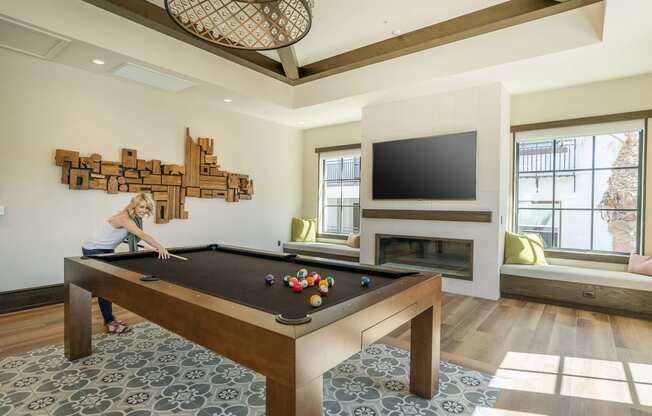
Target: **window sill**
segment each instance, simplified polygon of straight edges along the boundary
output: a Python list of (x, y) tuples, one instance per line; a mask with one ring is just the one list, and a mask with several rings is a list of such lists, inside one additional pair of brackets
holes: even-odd
[(546, 257), (563, 259), (574, 260), (588, 261), (619, 264), (628, 264), (629, 256), (622, 254), (610, 254), (593, 252), (589, 252), (566, 250), (545, 250)]

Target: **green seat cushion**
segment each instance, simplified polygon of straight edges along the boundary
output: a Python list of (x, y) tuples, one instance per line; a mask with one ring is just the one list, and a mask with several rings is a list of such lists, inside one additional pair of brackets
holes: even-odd
[(505, 264), (541, 265), (548, 265), (545, 257), (544, 244), (542, 238), (537, 234), (519, 234), (507, 232), (505, 238)]
[(304, 219), (296, 217), (292, 219), (292, 242), (316, 242), (316, 219)]

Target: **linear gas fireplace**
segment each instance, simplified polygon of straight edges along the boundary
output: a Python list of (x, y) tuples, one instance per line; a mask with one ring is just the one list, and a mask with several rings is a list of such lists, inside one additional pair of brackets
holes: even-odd
[(445, 277), (473, 281), (473, 240), (465, 240), (430, 237), (418, 237), (376, 234), (376, 264), (399, 268), (406, 268), (440, 273)]

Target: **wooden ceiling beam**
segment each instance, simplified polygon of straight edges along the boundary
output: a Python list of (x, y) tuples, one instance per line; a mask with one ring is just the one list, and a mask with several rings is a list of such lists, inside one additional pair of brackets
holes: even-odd
[(176, 39), (204, 50), (253, 70), (289, 84), (293, 83), (285, 75), (285, 71), (280, 63), (257, 52), (223, 47), (208, 42), (191, 35), (182, 29), (170, 18), (165, 10), (145, 0), (83, 0), (83, 1), (167, 35)]
[(594, 4), (604, 0), (569, 0), (565, 1), (549, 0), (510, 0), (500, 4), (442, 22), (389, 39), (372, 44), (306, 65), (300, 68), (301, 78), (294, 84), (300, 84), (403, 56), (521, 24)]
[(257, 52), (223, 47), (205, 41), (191, 35), (175, 24), (165, 10), (145, 0), (82, 0), (88, 3), (148, 27), (191, 45), (198, 47), (226, 59), (291, 85), (298, 85), (366, 66), (510, 27), (598, 3), (605, 0), (511, 0), (389, 39), (362, 47), (300, 67), (298, 65), (293, 47), (278, 49), (280, 63)]
[(287, 77), (292, 80), (299, 80), (299, 68), (294, 47), (293, 46), (289, 46), (277, 50), (280, 59), (284, 70)]

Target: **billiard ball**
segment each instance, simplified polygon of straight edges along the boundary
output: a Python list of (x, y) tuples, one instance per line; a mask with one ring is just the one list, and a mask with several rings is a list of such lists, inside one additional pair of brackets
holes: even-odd
[(309, 275), (306, 280), (308, 284), (310, 287), (314, 286), (315, 282), (314, 276), (310, 275)]
[(320, 280), (319, 285), (319, 287), (326, 286), (324, 287), (328, 287), (328, 283), (326, 279), (322, 280)]
[(335, 283), (335, 279), (331, 276), (328, 276), (326, 279), (327, 282), (329, 287), (333, 287)]
[(318, 307), (322, 305), (322, 299), (320, 295), (316, 294), (314, 295), (312, 295), (309, 299), (310, 304), (314, 307)]
[(321, 280), (321, 276), (317, 273), (315, 273), (314, 277), (314, 281), (315, 285), (318, 285), (319, 284)]
[(265, 276), (265, 282), (268, 286), (273, 284), (275, 279), (274, 280), (274, 276), (271, 274), (269, 274)]
[(293, 292), (298, 293), (304, 292), (303, 291), (304, 287), (300, 283), (296, 282), (292, 287)]
[(289, 281), (290, 280), (292, 276), (290, 275), (285, 275), (283, 278), (283, 282), (285, 286), (290, 286)]
[(290, 287), (294, 287), (299, 281), (296, 277), (291, 277), (288, 282), (288, 284)]
[(321, 285), (318, 290), (320, 295), (323, 296), (327, 296), (329, 290), (327, 285)]
[(300, 269), (297, 273), (297, 277), (300, 279), (305, 279), (307, 277), (308, 273), (308, 271), (304, 268), (305, 269)]
[(361, 286), (366, 288), (370, 286), (371, 282), (370, 278), (367, 276), (362, 276), (361, 281)]
[(304, 279), (300, 281), (300, 284), (304, 289), (308, 287), (308, 281)]
[(312, 276), (314, 277), (317, 273), (313, 271), (309, 273), (308, 276)]

